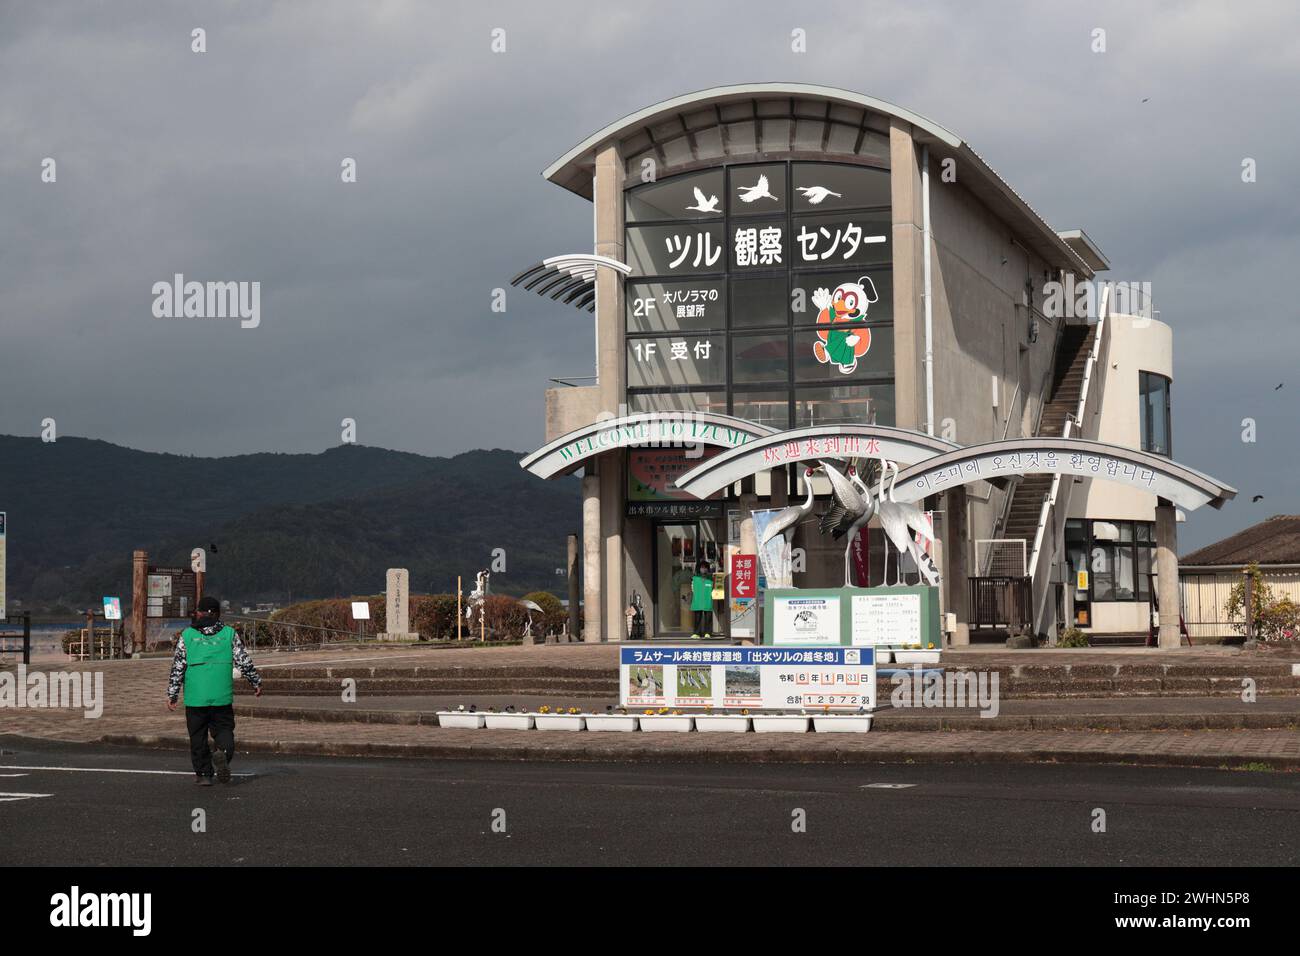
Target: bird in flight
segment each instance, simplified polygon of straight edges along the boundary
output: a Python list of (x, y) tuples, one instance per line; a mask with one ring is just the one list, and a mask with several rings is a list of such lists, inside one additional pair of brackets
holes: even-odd
[(829, 196), (833, 196), (837, 198), (842, 198), (842, 194), (834, 192), (823, 186), (812, 186), (808, 187), (796, 187), (799, 192), (807, 199), (810, 204), (815, 205), (819, 204)]
[(740, 198), (742, 202), (751, 203), (763, 198), (768, 198), (780, 202), (770, 191), (768, 179), (765, 175), (760, 175), (756, 184), (750, 187), (739, 187)]
[(716, 195), (707, 198), (700, 188), (695, 187), (694, 190), (696, 205), (685, 207), (689, 210), (700, 211), (705, 213), (718, 211), (717, 207), (719, 200)]
[(1256, 495), (1252, 497), (1252, 503), (1256, 503), (1264, 499), (1264, 495)]

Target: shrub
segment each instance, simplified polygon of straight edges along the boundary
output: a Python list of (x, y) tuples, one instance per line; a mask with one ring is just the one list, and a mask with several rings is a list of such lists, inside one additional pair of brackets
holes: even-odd
[[(1253, 633), (1257, 639), (1271, 642), (1296, 640), (1300, 632), (1300, 607), (1288, 597), (1275, 595), (1256, 562), (1251, 562), (1243, 571), (1252, 581), (1252, 605)], [(1245, 611), (1245, 580), (1241, 580), (1232, 586), (1224, 608), (1235, 632), (1244, 635), (1248, 633)]]
[(1057, 647), (1064, 648), (1085, 648), (1089, 646), (1089, 642), (1087, 636), (1077, 627), (1071, 626), (1058, 635), (1057, 643)]

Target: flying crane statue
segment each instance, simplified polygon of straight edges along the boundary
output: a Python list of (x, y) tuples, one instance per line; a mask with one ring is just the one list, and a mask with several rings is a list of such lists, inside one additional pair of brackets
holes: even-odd
[[(779, 535), (782, 539), (780, 559), (771, 563), (779, 570), (779, 577), (788, 579), (791, 562), (791, 546), (796, 527), (813, 510), (814, 496), (811, 478), (816, 468), (806, 468), (804, 475), (808, 495), (803, 503), (789, 506), (776, 514), (763, 530), (759, 542), (758, 549), (766, 561), (768, 556), (766, 549), (767, 543)], [(783, 583), (788, 586), (790, 582), (787, 580)], [(778, 574), (773, 574), (772, 578), (777, 578)]]

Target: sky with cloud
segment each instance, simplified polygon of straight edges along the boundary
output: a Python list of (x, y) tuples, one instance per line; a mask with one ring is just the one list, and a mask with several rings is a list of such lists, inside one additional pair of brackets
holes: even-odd
[[(0, 433), (39, 435), (42, 419), (55, 418), (60, 435), (84, 435), (147, 450), (216, 455), (261, 451), (316, 451), (340, 443), (340, 419), (355, 418), (360, 443), (444, 456), (480, 446), (530, 450), (543, 440), (542, 392), (551, 377), (591, 373), (591, 317), (517, 291), (505, 316), (490, 311), (492, 291), (542, 256), (590, 248), (590, 205), (539, 177), (543, 167), (591, 132), (634, 110), (684, 92), (731, 83), (796, 80), (856, 90), (907, 107), (959, 133), (1057, 229), (1083, 227), (1112, 261), (1111, 278), (1151, 282), (1160, 318), (1175, 328), (1174, 449), (1177, 459), (1235, 484), (1243, 494), (1220, 514), (1196, 513), (1181, 534), (1186, 549), (1273, 514), (1300, 511), (1297, 457), (1300, 335), (1291, 285), (1300, 253), (1300, 132), (1293, 120), (1300, 83), (1300, 9), (1289, 3), (716, 3), (203, 2), (0, 2)], [(261, 280), (262, 325), (154, 319), (151, 286), (179, 272), (195, 279)], [(339, 181), (343, 157), (356, 158), (358, 183)], [(1258, 182), (1240, 181), (1244, 157), (1258, 161)], [(806, 30), (808, 53), (791, 52), (792, 29)], [(190, 52), (193, 28), (206, 30), (207, 53)], [(40, 182), (45, 157), (57, 160), (57, 183)], [(1257, 420), (1258, 442), (1240, 441), (1245, 417)], [(492, 29), (506, 30), (506, 53), (490, 51)], [(1107, 52), (1092, 52), (1092, 30), (1106, 29)]]

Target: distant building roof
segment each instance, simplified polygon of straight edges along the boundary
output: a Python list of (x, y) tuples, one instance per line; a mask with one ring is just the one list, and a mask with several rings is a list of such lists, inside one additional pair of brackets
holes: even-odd
[(1217, 542), (1194, 551), (1180, 559), (1180, 566), (1244, 565), (1256, 560), (1262, 565), (1275, 564), (1300, 564), (1300, 515), (1277, 515)]

